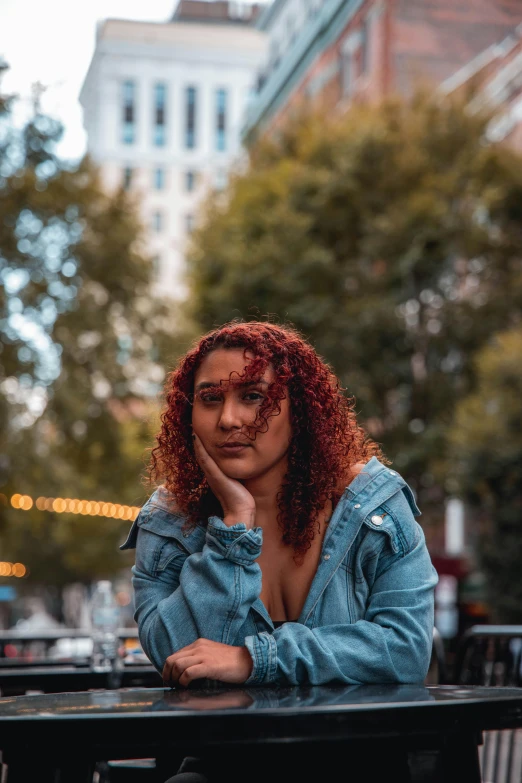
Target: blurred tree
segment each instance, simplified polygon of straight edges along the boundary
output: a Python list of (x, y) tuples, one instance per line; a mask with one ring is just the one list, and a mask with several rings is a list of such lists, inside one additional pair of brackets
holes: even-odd
[[(60, 125), (40, 112), (38, 87), (35, 92), (34, 115), (21, 132), (14, 129), (9, 117), (10, 101), (1, 98), (0, 173), (1, 218), (0, 223), (0, 329), (1, 340), (0, 369), (0, 491), (7, 497), (15, 493), (49, 497), (66, 497), (139, 506), (149, 493), (140, 481), (157, 416), (155, 399), (164, 379), (164, 368), (184, 345), (179, 318), (173, 319), (172, 306), (151, 296), (152, 264), (145, 251), (143, 229), (137, 217), (137, 206), (123, 190), (111, 195), (104, 190), (97, 171), (87, 157), (76, 167), (59, 160), (53, 151), (62, 131)], [(2, 559), (18, 560), (29, 566), (31, 580), (57, 584), (107, 575), (130, 562), (117, 548), (130, 522), (111, 518), (17, 510), (3, 506), (0, 527)]]
[(493, 621), (511, 623), (522, 623), (522, 537), (519, 530), (522, 512), (522, 329), (521, 326), (495, 335), (475, 357), (477, 384), (476, 390), (458, 403), (450, 439), (452, 457), (451, 464), (459, 492), (468, 505), (473, 519), (477, 522), (477, 551), (480, 566), (486, 576)]
[(348, 394), (355, 396), (362, 421), (418, 493), (426, 524), (440, 521), (447, 472), (447, 434), (455, 402), (470, 389), (474, 378), (470, 357), (492, 334), (518, 316), (522, 291), (520, 263), (522, 256), (522, 161), (514, 152), (486, 140), (491, 114), (472, 114), (463, 104), (438, 95), (434, 100), (421, 93), (407, 103), (392, 99), (378, 106), (355, 106), (342, 116), (327, 117), (313, 109), (303, 108), (281, 130), (253, 144), (244, 169), (232, 176), (228, 190), (208, 201), (192, 243), (189, 266), (189, 310), (205, 329), (234, 317), (274, 317), (297, 326), (337, 371)]

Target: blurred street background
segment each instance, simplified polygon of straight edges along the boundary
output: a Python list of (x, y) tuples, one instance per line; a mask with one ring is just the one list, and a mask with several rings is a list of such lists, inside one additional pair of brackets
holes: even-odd
[[(111, 579), (126, 627), (133, 628), (130, 571), (133, 554), (118, 550), (147, 495), (146, 465), (158, 425), (164, 376), (197, 335), (231, 318), (270, 318), (296, 325), (333, 367), (365, 426), (415, 491), (429, 550), (440, 577), (436, 598), (436, 625), (450, 653), (467, 627), (475, 623), (522, 623), (522, 0), (274, 0), (270, 3), (191, 0), (108, 1), (77, 5), (59, 0), (4, 0), (0, 8), (0, 503), (0, 629), (83, 628), (94, 581)], [(21, 652), (11, 643), (3, 653), (15, 658)]]

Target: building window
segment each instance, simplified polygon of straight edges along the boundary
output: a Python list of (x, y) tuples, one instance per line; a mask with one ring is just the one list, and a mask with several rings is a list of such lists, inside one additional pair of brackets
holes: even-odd
[(152, 218), (152, 228), (156, 233), (160, 233), (163, 229), (163, 216), (161, 212), (158, 211), (153, 213)]
[(228, 178), (226, 170), (222, 169), (217, 169), (214, 180), (214, 186), (216, 190), (221, 191), (225, 189), (228, 182)]
[(217, 151), (226, 151), (226, 131), (227, 109), (227, 91), (224, 89), (218, 89), (216, 92), (216, 131), (215, 146)]
[(289, 16), (286, 22), (287, 34), (288, 44), (292, 46), (295, 41), (297, 32), (296, 29), (295, 22), (294, 18)]
[(133, 144), (135, 141), (135, 117), (136, 113), (135, 100), (135, 95), (136, 89), (134, 81), (126, 80), (122, 86), (122, 140), (124, 144)]
[(194, 228), (194, 215), (192, 214), (187, 214), (185, 217), (185, 229), (187, 234), (189, 235), (193, 232)]
[(366, 17), (362, 25), (361, 32), (361, 74), (367, 74), (370, 70), (370, 55), (371, 53), (370, 48), (371, 44), (370, 40), (371, 26), (369, 17)]
[(197, 98), (197, 92), (196, 88), (191, 86), (186, 88), (185, 95), (185, 147), (188, 149), (194, 149), (196, 145)]
[(127, 166), (123, 170), (123, 189), (127, 191), (131, 188), (132, 184), (133, 174), (133, 169)]
[(312, 17), (314, 15), (315, 11), (315, 5), (314, 0), (305, 0), (305, 10), (306, 14), (308, 17)]
[(164, 146), (166, 142), (166, 97), (167, 89), (165, 83), (157, 83), (154, 87), (154, 121), (153, 142), (155, 146)]
[(163, 168), (157, 168), (154, 170), (153, 181), (155, 190), (163, 190), (165, 186), (165, 173)]
[(342, 91), (343, 96), (348, 97), (352, 95), (355, 89), (357, 80), (362, 72), (362, 58), (363, 54), (362, 41), (362, 34), (361, 30), (351, 31), (344, 41), (341, 48), (341, 69)]
[(347, 96), (351, 95), (353, 84), (353, 56), (351, 51), (345, 51), (341, 56), (341, 72), (342, 94), (343, 96)]
[(280, 56), (279, 43), (273, 39), (270, 44), (270, 48), (269, 61), (271, 68), (275, 70), (278, 66), (280, 62)]
[(257, 85), (252, 85), (245, 89), (244, 94), (245, 96), (244, 105), (246, 111), (254, 102), (256, 97), (257, 91)]
[(185, 188), (186, 192), (192, 192), (196, 189), (197, 181), (197, 176), (196, 172), (192, 170), (185, 171)]

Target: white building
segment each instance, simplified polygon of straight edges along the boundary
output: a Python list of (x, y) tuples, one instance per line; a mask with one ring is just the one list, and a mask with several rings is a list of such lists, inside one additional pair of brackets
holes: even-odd
[(253, 22), (261, 6), (234, 2), (205, 2), (201, 0), (180, 0), (171, 22), (151, 23), (109, 18), (98, 26), (95, 51), (80, 94), (84, 115), (88, 153), (101, 168), (105, 184), (110, 190), (122, 186), (136, 193), (140, 199), (143, 219), (148, 229), (150, 240), (149, 250), (156, 262), (156, 289), (158, 294), (182, 297), (184, 293), (180, 280), (188, 238), (197, 218), (198, 207), (209, 188), (222, 189), (226, 184), (228, 170), (241, 156), (240, 134), (246, 108), (255, 84), (259, 67), (265, 56), (265, 34), (255, 28)]

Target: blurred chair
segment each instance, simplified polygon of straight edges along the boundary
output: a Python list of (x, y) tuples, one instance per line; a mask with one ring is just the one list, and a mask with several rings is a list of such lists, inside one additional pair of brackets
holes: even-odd
[[(454, 684), (506, 687), (520, 687), (522, 683), (522, 625), (474, 625), (463, 634), (457, 647), (452, 678)], [(519, 783), (522, 779), (522, 729), (490, 732), (485, 732), (480, 754), (483, 780), (489, 783)]]
[(501, 686), (510, 686), (519, 687), (522, 683), (522, 625), (474, 625), (463, 634), (456, 651), (453, 679), (455, 683), (470, 685)]

